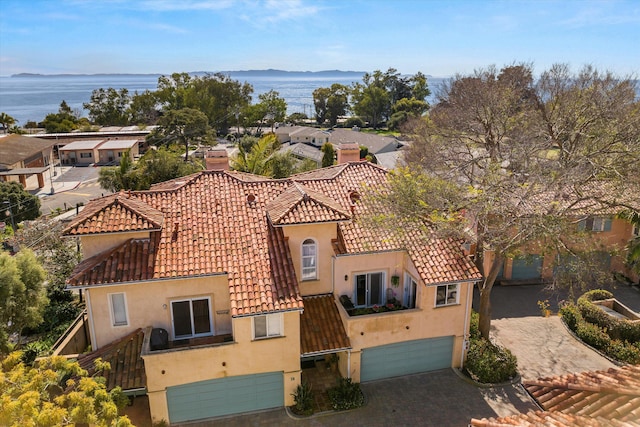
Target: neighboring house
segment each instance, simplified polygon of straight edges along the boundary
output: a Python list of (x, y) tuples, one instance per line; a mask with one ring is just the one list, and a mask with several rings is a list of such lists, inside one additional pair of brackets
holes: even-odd
[[(586, 216), (577, 222), (577, 227), (591, 234), (590, 247), (598, 249), (595, 253), (603, 266), (610, 271), (622, 273), (630, 277), (634, 275), (625, 267), (625, 249), (628, 242), (634, 237), (634, 225), (623, 219), (617, 218), (612, 211), (608, 213), (594, 216)], [(514, 283), (539, 283), (552, 281), (558, 269), (569, 268), (573, 260), (569, 257), (564, 257), (559, 261), (556, 253), (544, 252), (540, 249), (535, 249), (535, 245), (530, 245), (521, 256), (506, 259), (498, 279), (505, 284)], [(485, 256), (485, 271), (487, 271), (493, 259), (491, 256)]]
[(119, 165), (122, 158), (128, 151), (131, 161), (140, 154), (139, 149), (139, 139), (116, 139), (118, 138), (108, 140), (97, 147), (98, 153), (98, 163), (113, 165)]
[(311, 160), (316, 163), (319, 167), (322, 163), (323, 154), (321, 150), (317, 147), (301, 143), (283, 143), (279, 151), (291, 153), (294, 157), (300, 160)]
[(110, 383), (132, 390), (146, 389), (153, 421), (164, 419), (173, 423), (294, 404), (292, 395), (300, 383), (303, 362), (337, 355), (341, 375), (363, 382), (461, 365), (465, 357), (474, 281), (480, 280), (480, 273), (461, 248), (461, 241), (438, 239), (406, 223), (395, 233), (363, 225), (358, 220), (366, 215), (367, 204), (361, 202), (361, 192), (386, 185), (387, 170), (367, 162), (349, 162), (277, 180), (249, 174), (218, 170), (206, 171), (153, 186), (149, 191), (122, 192), (89, 202), (80, 215), (64, 229), (67, 236), (80, 237), (84, 258), (68, 280), (68, 288), (85, 291), (93, 353), (88, 361), (100, 354), (113, 361), (110, 376), (124, 380)]
[(45, 184), (45, 174), (49, 169), (52, 159), (54, 142), (43, 140), (44, 139), (26, 137), (21, 135), (13, 134), (0, 137), (0, 181), (19, 181), (25, 189), (27, 185), (27, 178), (32, 175), (37, 175), (39, 188), (43, 188)]
[(474, 427), (541, 426), (573, 427), (588, 426), (640, 426), (640, 365), (629, 365), (604, 371), (587, 372), (544, 378), (534, 381), (523, 381), (523, 386), (543, 410), (504, 417), (487, 419), (472, 419), (470, 425)]
[(273, 130), (279, 142), (284, 143), (290, 142), (291, 145), (300, 143), (312, 145), (316, 147), (321, 147), (324, 143), (329, 142), (330, 132), (316, 128), (303, 126), (281, 126)]
[(334, 146), (338, 146), (343, 143), (355, 143), (361, 146), (367, 147), (370, 153), (376, 155), (383, 153), (387, 153), (395, 151), (400, 147), (400, 143), (396, 138), (392, 137), (378, 135), (373, 133), (363, 132), (356, 128), (350, 129), (335, 128), (331, 132), (329, 140)]
[(59, 155), (63, 165), (73, 165), (86, 166), (99, 162), (99, 156), (98, 147), (104, 143), (108, 139), (90, 139), (88, 140), (80, 140), (69, 143), (63, 146), (59, 147)]

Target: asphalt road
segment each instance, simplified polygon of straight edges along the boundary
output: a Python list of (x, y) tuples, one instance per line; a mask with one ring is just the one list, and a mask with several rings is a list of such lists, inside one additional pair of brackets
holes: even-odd
[[(89, 200), (97, 198), (110, 193), (100, 187), (97, 180), (98, 178), (100, 167), (64, 167), (60, 175), (60, 168), (56, 168), (57, 176), (53, 178), (56, 190), (53, 195), (46, 193), (40, 192), (41, 210), (42, 214), (47, 214), (59, 208), (65, 210), (70, 207), (74, 207), (79, 203), (86, 204)], [(45, 189), (51, 188), (48, 184)]]

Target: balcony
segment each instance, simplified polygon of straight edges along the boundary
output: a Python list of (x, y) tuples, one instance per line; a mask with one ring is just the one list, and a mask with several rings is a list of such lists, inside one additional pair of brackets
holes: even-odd
[(357, 316), (375, 314), (398, 311), (407, 310), (410, 308), (402, 305), (400, 301), (395, 298), (387, 298), (385, 305), (375, 305), (368, 307), (355, 307), (348, 295), (342, 295), (339, 299), (342, 305), (350, 317)]
[(234, 343), (234, 339), (232, 334), (223, 334), (200, 337), (185, 339), (173, 340), (169, 340), (167, 331), (160, 328), (153, 328), (149, 327), (145, 332), (145, 341), (144, 345), (145, 353), (150, 354), (173, 351), (199, 348), (220, 346)]

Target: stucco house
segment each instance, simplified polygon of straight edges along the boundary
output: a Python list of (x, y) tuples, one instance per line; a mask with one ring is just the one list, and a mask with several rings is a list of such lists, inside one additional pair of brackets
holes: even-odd
[(38, 187), (42, 189), (45, 185), (46, 174), (49, 170), (53, 155), (53, 142), (37, 138), (31, 138), (15, 134), (0, 136), (0, 181), (19, 181), (25, 189), (27, 186), (27, 178), (32, 175), (37, 175)]
[(300, 383), (303, 364), (336, 354), (340, 375), (362, 382), (461, 365), (465, 357), (473, 286), (481, 276), (458, 240), (440, 239), (407, 225), (401, 234), (364, 226), (358, 221), (368, 213), (362, 197), (368, 188), (385, 185), (387, 170), (367, 162), (348, 162), (349, 154), (358, 156), (357, 146), (340, 157), (344, 163), (278, 180), (226, 170), (210, 170), (156, 185), (147, 191), (122, 192), (93, 200), (65, 230), (65, 235), (80, 237), (84, 258), (68, 280), (68, 288), (83, 290), (87, 303), (92, 357), (105, 349), (118, 350), (108, 377), (122, 380), (109, 383), (146, 391), (153, 419), (174, 423), (294, 404), (292, 394)]

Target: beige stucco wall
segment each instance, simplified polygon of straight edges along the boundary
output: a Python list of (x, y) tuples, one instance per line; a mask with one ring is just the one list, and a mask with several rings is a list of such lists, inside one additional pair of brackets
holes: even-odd
[[(467, 335), (472, 300), (473, 283), (464, 283), (460, 285), (459, 304), (435, 308), (436, 292), (437, 286), (425, 286), (412, 263), (405, 252), (391, 252), (389, 253), (337, 257), (334, 266), (336, 283), (335, 297), (339, 312), (352, 345), (350, 364), (341, 357), (339, 364), (341, 372), (345, 369), (349, 369), (349, 375), (356, 381), (360, 381), (360, 358), (362, 349), (413, 340), (449, 336), (454, 336), (454, 347), (451, 366), (459, 368), (463, 352), (464, 339)], [(404, 273), (410, 274), (418, 284), (415, 309), (404, 310), (357, 316), (349, 316), (337, 299), (344, 293), (353, 298), (354, 274), (385, 270), (387, 284), (396, 294), (396, 298), (402, 300)], [(390, 285), (390, 275), (400, 275), (400, 286), (396, 289)], [(348, 275), (348, 280), (344, 280), (344, 275)]]
[[(299, 282), (300, 291), (303, 296), (314, 295), (328, 293), (332, 292), (332, 261), (333, 249), (331, 240), (337, 238), (337, 223), (323, 223), (321, 224), (293, 225), (283, 227), (284, 234), (288, 239), (288, 243), (297, 277)], [(316, 239), (318, 252), (318, 271), (317, 280), (310, 280), (302, 281), (302, 262), (301, 258), (302, 248), (302, 243), (309, 238)]]
[(184, 350), (176, 350), (148, 353), (143, 355), (147, 377), (147, 388), (151, 413), (154, 421), (169, 419), (165, 388), (173, 386), (211, 379), (270, 372), (282, 372), (284, 383), (284, 400), (286, 406), (294, 404), (292, 395), (300, 381), (300, 311), (283, 313), (284, 337), (255, 340), (252, 339), (252, 317), (233, 318), (234, 343)]
[[(413, 266), (404, 251), (390, 252), (360, 255), (342, 256), (335, 257), (334, 273), (335, 287), (335, 296), (348, 295), (353, 301), (354, 297), (355, 281), (355, 275), (357, 274), (382, 271), (386, 273), (386, 286), (392, 289), (396, 294), (396, 298), (402, 300), (403, 279), (402, 272)], [(396, 288), (391, 286), (390, 280), (392, 275), (399, 275), (401, 279), (400, 285)], [(414, 278), (418, 278), (416, 274), (413, 274)]]
[[(94, 287), (86, 290), (90, 316), (92, 323), (92, 345), (97, 349), (141, 327), (165, 328), (169, 333), (169, 338), (173, 339), (170, 304), (172, 300), (196, 297), (210, 297), (215, 335), (228, 334), (232, 332), (231, 318), (229, 313), (230, 307), (227, 275), (219, 275), (175, 280), (164, 280), (115, 286)], [(109, 293), (125, 293), (128, 319), (128, 326), (113, 326), (110, 313)]]
[(150, 237), (150, 231), (135, 231), (137, 232), (114, 233), (80, 236), (81, 244), (81, 248), (83, 259), (85, 259), (97, 254), (113, 248), (132, 238), (142, 239)]
[[(608, 251), (620, 251), (620, 253), (612, 256), (610, 269), (614, 272), (621, 272), (629, 274), (624, 264), (624, 249), (632, 236), (633, 225), (623, 219), (613, 218), (610, 231), (596, 232), (588, 232), (591, 239), (588, 244), (592, 249)], [(549, 280), (553, 278), (553, 272), (556, 254), (555, 252), (548, 252), (544, 254), (542, 269), (542, 278)], [(540, 254), (544, 252), (540, 246), (533, 243), (526, 246), (522, 249), (522, 254)], [(503, 277), (508, 280), (511, 278), (512, 273), (513, 259), (506, 259), (504, 264)], [(484, 268), (487, 273), (495, 255), (491, 252), (485, 252), (484, 263)], [(579, 246), (574, 246), (574, 248), (579, 248)]]

